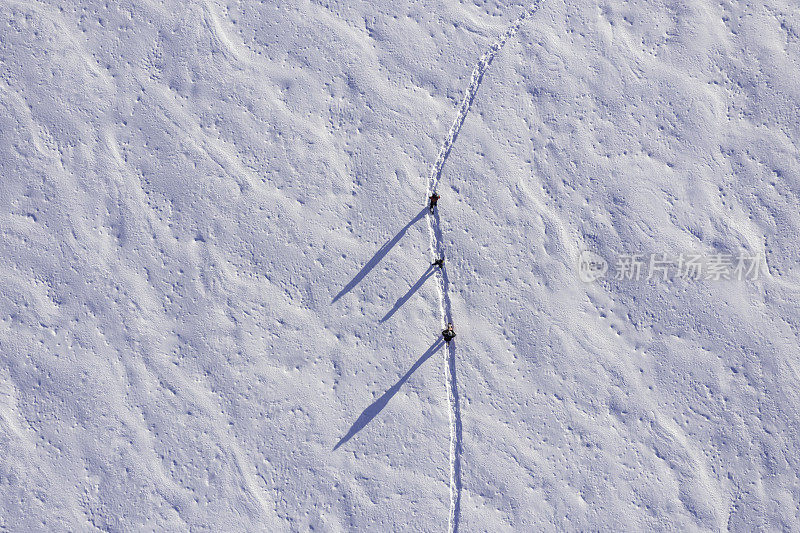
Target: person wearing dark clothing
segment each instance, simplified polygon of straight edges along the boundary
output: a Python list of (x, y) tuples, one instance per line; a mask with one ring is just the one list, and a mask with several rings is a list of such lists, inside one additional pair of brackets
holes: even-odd
[(444, 257), (440, 258), (439, 258), (434, 261), (431, 266), (438, 267), (441, 269), (443, 268), (444, 264)]
[(438, 201), (440, 197), (434, 190), (433, 195), (429, 196), (430, 204), (429, 208), (431, 213), (433, 213)]
[(446, 343), (450, 344), (449, 343), (456, 335), (453, 329), (453, 324), (449, 323), (446, 329), (442, 331), (442, 334)]

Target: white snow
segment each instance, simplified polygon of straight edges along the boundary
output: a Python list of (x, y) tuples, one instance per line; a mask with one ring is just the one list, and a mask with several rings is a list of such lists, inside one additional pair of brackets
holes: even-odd
[[(495, 1), (86, 1), (0, 0), (0, 531), (648, 531), (800, 531), (800, 255), (800, 9), (788, 0), (734, 1)], [(758, 280), (616, 280), (580, 281), (577, 260), (586, 249), (610, 260), (624, 253), (763, 255), (767, 264)], [(458, 336), (448, 349), (439, 340), (443, 323), (452, 320)], [(431, 217), (425, 201), (433, 189), (443, 196)], [(444, 273), (428, 266), (440, 252), (446, 256)]]

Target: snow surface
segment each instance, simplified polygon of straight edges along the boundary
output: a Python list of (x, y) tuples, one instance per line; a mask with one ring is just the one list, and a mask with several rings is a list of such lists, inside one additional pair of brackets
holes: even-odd
[[(800, 255), (796, 249), (800, 232), (800, 7), (792, 1), (612, 0), (527, 3), (512, 1), (81, 1), (0, 0), (0, 531), (551, 531), (800, 531)], [(576, 265), (584, 249), (609, 257), (623, 253), (762, 253), (767, 265), (759, 280), (580, 281)], [(446, 350), (438, 335), (445, 321), (453, 320), (458, 337)], [(433, 217), (425, 201), (433, 187), (443, 196)], [(447, 256), (444, 273), (428, 266), (439, 249)]]

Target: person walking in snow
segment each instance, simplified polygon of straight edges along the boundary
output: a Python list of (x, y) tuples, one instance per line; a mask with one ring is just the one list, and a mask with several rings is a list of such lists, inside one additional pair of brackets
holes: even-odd
[(443, 257), (436, 259), (432, 264), (431, 266), (436, 267), (440, 267), (438, 268), (443, 269), (444, 263), (444, 257)]
[(456, 335), (453, 328), (453, 324), (452, 323), (448, 323), (447, 329), (443, 330), (442, 333), (443, 337), (447, 344), (453, 339)]
[(429, 208), (431, 213), (433, 213), (438, 201), (440, 197), (435, 191), (434, 191), (430, 197), (429, 196), (430, 204)]

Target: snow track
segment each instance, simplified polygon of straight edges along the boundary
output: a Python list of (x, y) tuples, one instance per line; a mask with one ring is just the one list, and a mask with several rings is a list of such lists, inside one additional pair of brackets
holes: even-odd
[(464, 95), (457, 115), (441, 147), (436, 161), (431, 169), (429, 191), (436, 190), (445, 163), (471, 106), (473, 100), (477, 93), (484, 74), (499, 51), (509, 39), (515, 35), (523, 22), (537, 10), (541, 0), (536, 0), (521, 13), (504, 32), (482, 55), (472, 71), (470, 83)]
[[(441, 147), (430, 173), (426, 200), (437, 189), (445, 163), (477, 93), (485, 73), (496, 55), (508, 40), (515, 35), (522, 23), (538, 9), (541, 0), (534, 0), (510, 25), (499, 38), (482, 55), (473, 69), (469, 85), (466, 90), (457, 115)], [(461, 477), (462, 427), (459, 396), (457, 382), (455, 341), (447, 345), (446, 383), (450, 414), (450, 485), (451, 501), (449, 519), (449, 531), (456, 533), (459, 528), (460, 507), (462, 482)], [(431, 261), (444, 256), (444, 242), (438, 208), (427, 216), (430, 240)], [(449, 278), (445, 267), (440, 270), (437, 277), (438, 283), (442, 327), (453, 321), (451, 301), (449, 295)]]

